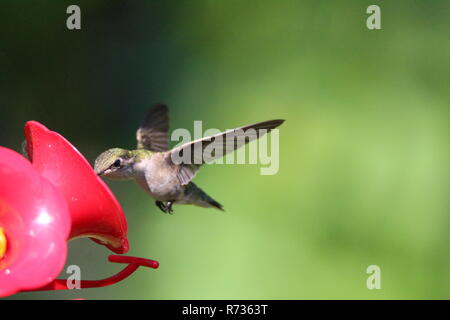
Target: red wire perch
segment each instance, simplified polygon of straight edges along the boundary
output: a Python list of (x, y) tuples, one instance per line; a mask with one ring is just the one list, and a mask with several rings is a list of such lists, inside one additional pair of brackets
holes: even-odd
[[(141, 266), (156, 269), (159, 267), (159, 262), (152, 260), (143, 258), (127, 256), (115, 255), (110, 255), (107, 259), (111, 262), (129, 264), (125, 268), (116, 274), (110, 277), (104, 279), (98, 280), (80, 280), (81, 288), (88, 288), (103, 287), (107, 286), (112, 285), (123, 280), (129, 276)], [(64, 290), (68, 290), (67, 283), (67, 279), (55, 279), (54, 281), (43, 287), (35, 289), (29, 290), (30, 291)]]

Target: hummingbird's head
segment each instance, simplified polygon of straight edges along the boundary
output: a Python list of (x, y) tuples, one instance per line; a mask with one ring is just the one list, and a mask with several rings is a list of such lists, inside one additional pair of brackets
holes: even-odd
[(123, 149), (117, 148), (112, 148), (100, 154), (96, 159), (94, 165), (94, 170), (98, 176), (105, 176), (112, 179), (119, 180), (125, 180), (133, 178), (133, 173), (134, 157), (131, 151)]

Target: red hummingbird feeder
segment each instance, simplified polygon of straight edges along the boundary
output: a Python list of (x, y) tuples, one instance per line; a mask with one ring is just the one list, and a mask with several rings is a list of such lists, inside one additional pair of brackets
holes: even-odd
[[(68, 289), (66, 279), (56, 279), (64, 266), (67, 255), (67, 241), (76, 238), (87, 237), (120, 255), (129, 251), (127, 236), (127, 221), (120, 205), (107, 185), (97, 176), (88, 162), (77, 149), (58, 133), (51, 131), (38, 122), (30, 121), (25, 124), (26, 150), (30, 160), (12, 150), (0, 146), (0, 297), (23, 291), (54, 290)], [(111, 277), (100, 280), (80, 280), (81, 288), (87, 288), (107, 286), (118, 282), (129, 276), (140, 266), (157, 269), (159, 265), (158, 261), (127, 256), (110, 255), (109, 262), (129, 264), (122, 271)]]

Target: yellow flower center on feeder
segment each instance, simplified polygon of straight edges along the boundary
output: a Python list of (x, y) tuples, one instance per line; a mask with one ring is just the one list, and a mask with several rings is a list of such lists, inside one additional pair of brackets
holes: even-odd
[(7, 247), (7, 241), (6, 236), (4, 232), (4, 229), (0, 227), (0, 260), (2, 259), (6, 251)]

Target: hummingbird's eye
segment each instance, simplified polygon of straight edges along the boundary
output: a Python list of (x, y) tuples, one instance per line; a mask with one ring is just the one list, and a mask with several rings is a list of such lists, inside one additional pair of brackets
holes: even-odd
[(119, 159), (117, 159), (113, 164), (114, 167), (120, 167), (121, 165), (121, 160)]

